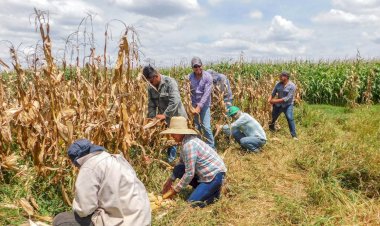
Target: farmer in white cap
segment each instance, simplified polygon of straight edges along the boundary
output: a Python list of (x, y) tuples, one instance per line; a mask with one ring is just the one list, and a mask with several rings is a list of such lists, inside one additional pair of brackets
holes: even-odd
[(113, 155), (106, 152), (104, 147), (98, 146), (85, 139), (81, 139), (74, 142), (68, 149), (68, 154), (73, 164), (79, 168), (79, 173), (75, 185), (75, 197), (73, 203), (73, 212), (65, 212), (58, 214), (54, 219), (53, 226), (80, 226), (93, 225), (95, 226), (134, 225), (138, 226), (151, 224), (151, 213), (150, 204), (145, 187), (137, 177), (135, 172), (126, 159), (121, 155)]
[(195, 117), (194, 118), (195, 125), (197, 130), (202, 132), (206, 140), (205, 141), (211, 148), (215, 148), (214, 138), (211, 127), (211, 112), (210, 112), (213, 81), (212, 76), (206, 71), (202, 70), (202, 60), (198, 57), (192, 57), (191, 64), (193, 71), (189, 76), (190, 85), (191, 91), (191, 99), (194, 110)]
[[(221, 187), (227, 170), (223, 161), (213, 148), (210, 147), (196, 136), (198, 134), (193, 130), (188, 128), (187, 120), (183, 117), (173, 117), (169, 128), (160, 134), (170, 134), (176, 142), (181, 143), (182, 149), (180, 156), (180, 163), (176, 165), (171, 176), (166, 182), (163, 189), (163, 198), (171, 198), (188, 185), (191, 185), (194, 189), (188, 200), (194, 208), (196, 206), (203, 207), (208, 204), (212, 203), (220, 197)], [(173, 182), (177, 179), (180, 179), (178, 183), (173, 186)]]

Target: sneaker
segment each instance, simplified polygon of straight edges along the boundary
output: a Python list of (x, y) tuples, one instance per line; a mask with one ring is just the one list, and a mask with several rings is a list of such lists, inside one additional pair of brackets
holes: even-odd
[(297, 141), (300, 140), (296, 137), (292, 137), (292, 139)]

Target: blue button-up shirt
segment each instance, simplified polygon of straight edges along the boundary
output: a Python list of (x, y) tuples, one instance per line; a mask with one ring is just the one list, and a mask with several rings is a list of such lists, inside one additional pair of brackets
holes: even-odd
[(233, 99), (233, 95), (231, 90), (230, 83), (226, 75), (219, 73), (213, 70), (210, 69), (206, 71), (208, 72), (212, 75), (213, 79), (214, 89), (217, 89), (217, 91), (223, 94), (224, 102), (228, 105), (230, 106), (232, 103)]
[(279, 99), (283, 99), (285, 101), (283, 102), (275, 105), (285, 107), (290, 105), (294, 103), (294, 98), (296, 90), (296, 86), (293, 82), (289, 81), (288, 82), (285, 86), (283, 83), (279, 82), (277, 83), (272, 92), (272, 97), (275, 97), (277, 94)]
[(207, 107), (211, 106), (211, 96), (213, 84), (213, 80), (211, 74), (206, 71), (202, 70), (202, 77), (198, 80), (193, 72), (189, 76), (191, 92), (191, 97), (192, 105), (195, 107), (199, 106), (202, 110), (203, 107)]

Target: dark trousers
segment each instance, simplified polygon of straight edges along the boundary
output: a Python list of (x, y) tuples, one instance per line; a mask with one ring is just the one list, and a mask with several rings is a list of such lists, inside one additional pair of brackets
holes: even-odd
[(291, 137), (297, 137), (295, 124), (294, 120), (293, 109), (293, 104), (286, 106), (285, 107), (273, 105), (272, 116), (272, 120), (269, 126), (270, 130), (274, 131), (275, 129), (274, 125), (281, 113), (284, 113), (286, 117), (291, 135), (293, 136)]
[[(221, 188), (223, 184), (225, 173), (218, 173), (211, 182), (203, 182), (199, 183), (198, 181), (198, 177), (196, 175), (190, 183), (191, 186), (195, 189), (190, 196), (187, 201), (191, 203), (193, 207), (200, 207), (202, 208), (209, 204), (213, 203), (214, 202), (218, 199), (220, 198)], [(174, 176), (179, 179), (185, 174), (185, 166), (182, 164), (175, 166), (173, 173), (174, 171)]]
[(74, 212), (64, 212), (55, 216), (54, 220), (53, 221), (53, 226), (91, 226), (93, 225), (91, 221), (92, 214), (86, 217), (83, 218), (78, 215)]

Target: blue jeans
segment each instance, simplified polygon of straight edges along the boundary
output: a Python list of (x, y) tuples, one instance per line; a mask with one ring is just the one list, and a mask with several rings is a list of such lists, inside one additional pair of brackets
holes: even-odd
[(176, 158), (177, 148), (177, 146), (172, 146), (167, 149), (168, 161), (169, 163), (173, 162)]
[[(200, 207), (202, 208), (209, 204), (214, 202), (220, 198), (221, 188), (222, 187), (225, 174), (226, 173), (222, 172), (217, 174), (211, 182), (198, 182), (198, 178), (196, 175), (190, 183), (191, 186), (195, 189), (190, 196), (187, 201), (191, 203), (193, 207)], [(184, 164), (182, 164), (175, 166), (173, 173), (174, 177), (180, 179), (185, 173), (185, 168)]]
[[(211, 148), (215, 149), (215, 144), (213, 135), (211, 127), (211, 116), (210, 107), (203, 107), (201, 110), (200, 114), (194, 116), (194, 120), (195, 126), (198, 131), (202, 132), (206, 140), (205, 141)], [(199, 118), (202, 121), (200, 122), (199, 123)]]
[(239, 130), (237, 129), (236, 129), (232, 131), (232, 134), (234, 138), (241, 146), (249, 151), (255, 152), (259, 152), (261, 147), (266, 143), (266, 140), (253, 136), (247, 136)]
[(291, 105), (285, 106), (285, 107), (273, 105), (272, 116), (272, 120), (269, 126), (269, 127), (271, 130), (275, 130), (275, 126), (274, 128), (275, 123), (282, 112), (284, 112), (285, 115), (287, 120), (290, 132), (292, 136), (293, 137), (297, 137), (295, 124), (294, 120), (293, 109), (294, 107), (292, 103)]

